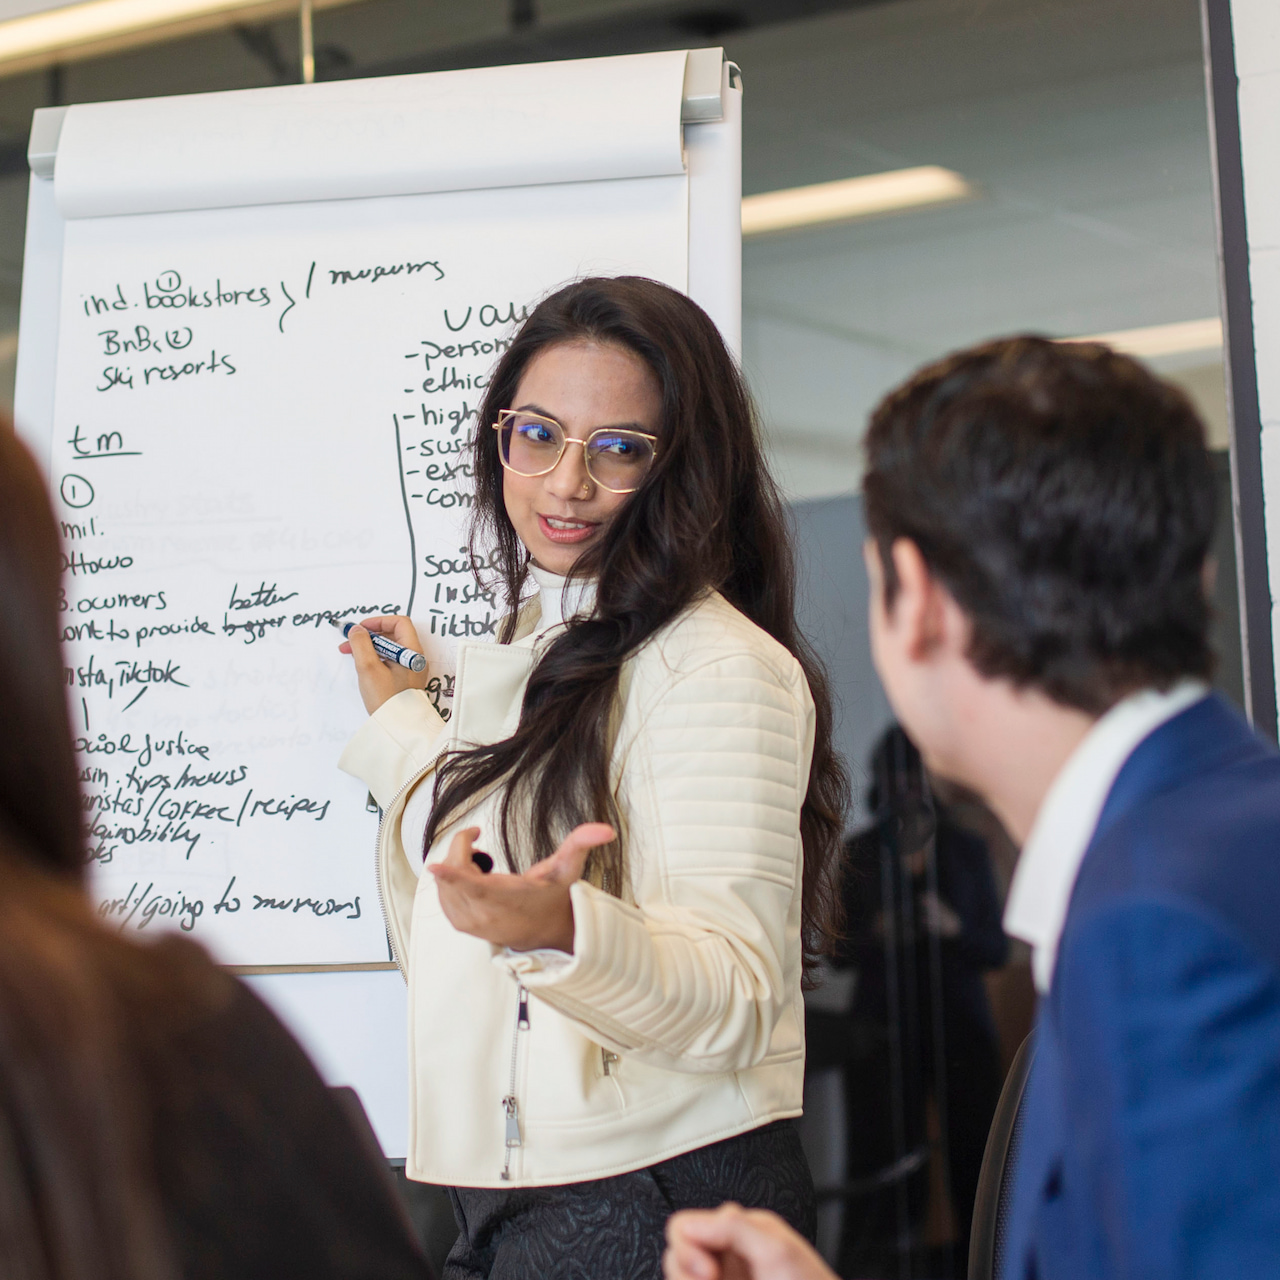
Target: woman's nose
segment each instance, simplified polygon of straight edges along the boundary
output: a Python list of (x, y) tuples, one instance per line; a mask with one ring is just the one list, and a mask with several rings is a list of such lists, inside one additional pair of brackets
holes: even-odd
[(585, 450), (579, 442), (568, 439), (564, 453), (557, 465), (547, 476), (546, 487), (553, 496), (564, 501), (587, 496), (593, 487), (585, 467)]

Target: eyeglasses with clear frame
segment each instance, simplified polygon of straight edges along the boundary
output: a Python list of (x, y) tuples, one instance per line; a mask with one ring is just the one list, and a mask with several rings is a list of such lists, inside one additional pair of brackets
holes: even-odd
[(603, 427), (594, 430), (584, 439), (570, 437), (563, 426), (551, 418), (525, 411), (508, 409), (500, 411), (493, 428), (497, 433), (500, 460), (504, 468), (526, 477), (537, 477), (553, 472), (569, 444), (583, 446), (585, 470), (592, 481), (609, 492), (620, 494), (634, 492), (644, 480), (656, 456), (657, 436), (632, 430)]

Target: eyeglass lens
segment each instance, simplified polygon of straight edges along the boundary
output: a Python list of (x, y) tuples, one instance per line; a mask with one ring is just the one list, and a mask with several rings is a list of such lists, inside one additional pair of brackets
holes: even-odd
[[(644, 435), (624, 430), (600, 429), (590, 434), (584, 448), (586, 471), (596, 483), (614, 492), (626, 492), (638, 487), (653, 462), (655, 446)], [(532, 476), (546, 474), (556, 466), (566, 447), (565, 431), (557, 422), (534, 415), (516, 414), (503, 420), (498, 434), (504, 465), (521, 475)]]

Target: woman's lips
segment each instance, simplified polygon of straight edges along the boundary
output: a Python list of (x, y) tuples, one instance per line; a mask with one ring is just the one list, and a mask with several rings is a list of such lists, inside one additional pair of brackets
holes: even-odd
[(581, 542), (591, 537), (599, 527), (599, 523), (574, 520), (560, 520), (556, 517), (558, 527), (552, 524), (547, 516), (539, 513), (538, 518), (541, 533), (550, 541), (559, 544), (572, 544)]

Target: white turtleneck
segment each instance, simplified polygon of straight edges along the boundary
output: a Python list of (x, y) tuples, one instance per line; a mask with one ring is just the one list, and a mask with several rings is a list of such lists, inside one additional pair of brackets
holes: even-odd
[(536, 629), (541, 633), (572, 618), (588, 615), (595, 605), (596, 583), (591, 580), (576, 580), (569, 584), (565, 577), (551, 573), (531, 563), (530, 571), (539, 589), (541, 609), (541, 617)]

